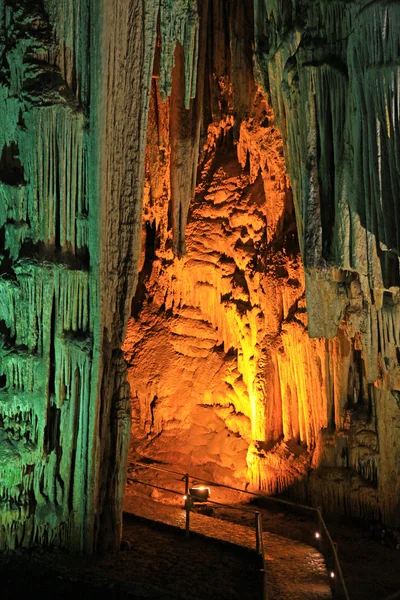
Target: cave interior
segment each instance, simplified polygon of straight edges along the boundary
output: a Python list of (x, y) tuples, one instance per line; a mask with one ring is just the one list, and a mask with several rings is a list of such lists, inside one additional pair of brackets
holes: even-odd
[(126, 476), (129, 465), (138, 460), (164, 464), (233, 486), (320, 506), (324, 513), (358, 517), (400, 528), (400, 7), (398, 2), (275, 0), (107, 0), (0, 0), (0, 550), (50, 544), (87, 553), (119, 547)]

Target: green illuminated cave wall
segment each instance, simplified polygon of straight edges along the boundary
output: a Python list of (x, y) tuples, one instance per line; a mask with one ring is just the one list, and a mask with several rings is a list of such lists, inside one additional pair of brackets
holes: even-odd
[[(100, 331), (100, 310), (97, 273), (91, 258), (98, 254), (98, 203), (89, 162), (92, 141), (88, 98), (90, 71), (88, 59), (87, 2), (76, 3), (75, 9), (63, 7), (55, 2), (4, 2), (0, 3), (0, 51), (1, 61), (0, 84), (0, 229), (1, 241), (0, 314), (1, 376), (0, 423), (0, 548), (37, 543), (50, 543), (78, 547), (85, 545), (85, 527), (93, 496), (89, 475), (95, 444), (92, 403), (96, 397), (96, 384), (99, 374), (98, 350)], [(63, 23), (63, 28), (54, 29), (56, 23)]]
[[(118, 546), (127, 447), (129, 442), (129, 395), (120, 348), (137, 273), (147, 116), (160, 1), (118, 1), (0, 0), (0, 441), (0, 549), (37, 544), (53, 544), (87, 551)], [(161, 2), (162, 75), (165, 95), (170, 92), (175, 40), (180, 39), (186, 51), (184, 78), (188, 104), (196, 85), (198, 15), (192, 1)]]

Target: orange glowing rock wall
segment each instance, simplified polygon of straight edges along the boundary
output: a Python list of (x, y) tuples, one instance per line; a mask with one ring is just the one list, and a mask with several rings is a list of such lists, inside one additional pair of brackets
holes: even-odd
[(234, 144), (234, 118), (230, 115), (209, 127), (200, 160), (199, 180), (186, 231), (186, 255), (177, 259), (172, 252), (173, 236), (168, 229), (168, 209), (171, 193), (170, 101), (162, 103), (155, 79), (150, 103), (141, 274), (124, 348), (129, 365), (128, 373), (133, 399), (133, 447), (137, 453), (187, 467), (201, 465), (210, 476), (249, 481), (256, 487), (274, 492), (306, 476), (322, 428), (328, 427), (329, 415), (326, 379), (326, 342), (308, 338), (303, 270), (297, 244), (291, 189), (285, 169), (281, 136), (274, 126), (273, 112), (260, 93), (255, 93), (249, 117), (240, 124), (238, 144)]
[[(129, 379), (134, 397), (134, 441), (137, 450), (166, 460), (208, 465), (214, 475), (219, 472), (226, 477), (247, 478), (254, 442), (277, 442), (287, 430), (286, 412), (301, 410), (293, 398), (290, 409), (281, 397), (278, 361), (272, 358), (279, 341), (282, 323), (300, 311), (301, 332), (305, 338), (304, 281), (293, 230), (294, 221), (292, 200), (284, 165), (280, 136), (273, 126), (273, 114), (261, 96), (256, 96), (253, 120), (242, 122), (238, 147), (233, 144), (233, 120), (229, 118), (209, 128), (200, 165), (201, 173), (186, 232), (186, 254), (180, 259), (174, 257), (170, 249), (171, 241), (166, 230), (169, 187), (156, 176), (168, 173), (170, 155), (168, 149), (168, 103), (162, 103), (154, 85), (150, 114), (149, 140), (158, 133), (162, 140), (161, 159), (153, 155), (154, 147), (148, 146), (149, 169), (146, 189), (144, 243), (142, 274), (145, 279), (134, 300), (134, 316), (130, 322), (125, 346), (129, 364)], [(270, 390), (265, 389), (268, 370), (276, 375)], [(288, 236), (294, 250), (287, 254), (282, 243)], [(272, 248), (274, 243), (279, 252), (279, 263)], [(245, 169), (248, 154), (251, 167)], [(300, 440), (300, 430), (293, 435)]]
[[(147, 145), (140, 273), (124, 347), (132, 404), (132, 456), (144, 456), (203, 472), (209, 476), (274, 493), (283, 491), (330, 511), (379, 518), (391, 523), (398, 520), (400, 429), (398, 346), (397, 287), (370, 289), (365, 275), (327, 255), (327, 248), (335, 249), (329, 232), (331, 203), (324, 204), (334, 177), (343, 172), (339, 157), (328, 161), (329, 148), (310, 143), (324, 126), (311, 120), (313, 92), (322, 104), (329, 87), (314, 88), (308, 64), (301, 64), (301, 31), (285, 44), (286, 27), (299, 7), (282, 15), (282, 7), (266, 12), (258, 2), (252, 3), (211, 0), (199, 4), (199, 56), (196, 99), (185, 105), (185, 53), (177, 45), (170, 98), (163, 100), (159, 88), (157, 54), (151, 93)], [(338, 205), (331, 215), (337, 229), (347, 218)], [(343, 12), (321, 15), (317, 18), (344, 20)], [(254, 31), (256, 38), (256, 85), (253, 74)], [(271, 59), (265, 39), (278, 49)], [(313, 23), (311, 9), (302, 16)], [(303, 270), (299, 244), (307, 267)], [(355, 237), (352, 254), (358, 257)], [(293, 187), (287, 173), (284, 156), (292, 178)], [(312, 67), (319, 77), (319, 62)], [(275, 120), (271, 100), (278, 113)]]

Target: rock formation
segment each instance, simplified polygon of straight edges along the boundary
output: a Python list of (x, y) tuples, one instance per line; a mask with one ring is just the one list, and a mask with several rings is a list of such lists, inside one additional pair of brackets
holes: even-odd
[(255, 2), (255, 58), (257, 81), (269, 93), (285, 143), (285, 155), (292, 184), (299, 238), (306, 276), (307, 309), (310, 335), (331, 338), (328, 356), (331, 374), (328, 392), (334, 400), (334, 432), (322, 431), (322, 453), (316, 464), (320, 468), (312, 479), (311, 491), (329, 510), (345, 510), (353, 514), (379, 515), (385, 520), (399, 522), (399, 407), (398, 320), (399, 252), (397, 219), (399, 186), (399, 72), (400, 10), (397, 3), (361, 2), (270, 2), (268, 6)]
[(118, 546), (132, 404), (132, 452), (187, 467), (198, 465), (209, 475), (272, 493), (285, 491), (322, 505), (324, 509), (398, 522), (400, 484), (399, 313), (399, 65), (400, 9), (397, 3), (288, 0), (201, 0), (113, 0), (109, 1), (0, 0), (0, 272), (0, 549), (51, 543), (88, 552)]
[(285, 491), (300, 499), (321, 505), (325, 510), (398, 522), (400, 417), (398, 394), (398, 254), (396, 219), (398, 189), (399, 49), (400, 8), (377, 3), (307, 2), (254, 2), (254, 22), (250, 3), (227, 3), (210, 1), (205, 60), (203, 113), (197, 185), (186, 231), (186, 254), (179, 259), (172, 256), (166, 208), (174, 205), (172, 184), (176, 162), (172, 149), (180, 144), (171, 125), (174, 101), (161, 103), (154, 88), (148, 134), (141, 277), (125, 344), (133, 411), (132, 450), (145, 456), (203, 470), (208, 475), (273, 493)]
[[(1, 333), (0, 468), (0, 549), (49, 543), (89, 552), (119, 545), (122, 503), (129, 438), (129, 395), (121, 346), (137, 275), (147, 117), (157, 33), (159, 1), (61, 2), (54, 0), (0, 0), (1, 107), (0, 212), (1, 244), (0, 313)], [(198, 18), (191, 2), (162, 3), (162, 69), (165, 93), (169, 92), (171, 52), (177, 37), (194, 56), (184, 73), (189, 86), (186, 101), (192, 96), (197, 62), (194, 49)]]

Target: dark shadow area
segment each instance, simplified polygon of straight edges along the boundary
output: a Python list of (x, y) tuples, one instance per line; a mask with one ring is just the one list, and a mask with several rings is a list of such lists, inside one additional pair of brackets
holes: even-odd
[(19, 149), (15, 142), (12, 142), (8, 145), (4, 145), (1, 153), (0, 162), (0, 181), (7, 185), (14, 186), (25, 185), (26, 183), (24, 177), (24, 168), (19, 157)]
[(95, 558), (78, 556), (57, 550), (51, 546), (40, 550), (11, 552), (0, 556), (0, 576), (2, 580), (2, 600), (14, 600), (26, 596), (28, 586), (30, 595), (44, 600), (56, 598), (67, 599), (74, 598), (83, 600), (104, 598), (123, 600), (127, 599), (146, 600), (182, 600), (186, 598), (216, 600), (253, 600), (258, 597), (259, 574), (254, 554), (244, 549), (194, 534), (187, 540), (183, 531), (125, 514), (124, 523), (124, 551), (108, 554)]
[(154, 259), (155, 259), (158, 241), (155, 221), (151, 222), (153, 223), (147, 222), (145, 226), (146, 230), (145, 249), (144, 248), (145, 257), (143, 267), (139, 275), (138, 282), (134, 298), (133, 297), (132, 304), (131, 315), (136, 319), (139, 315), (146, 297), (146, 281), (151, 274)]
[(62, 249), (56, 245), (50, 246), (41, 241), (35, 242), (26, 239), (20, 247), (19, 258), (24, 259), (36, 260), (40, 262), (46, 262), (59, 264), (73, 270), (79, 270), (88, 271), (90, 263), (89, 251), (86, 245), (78, 250), (76, 254), (70, 250)]

